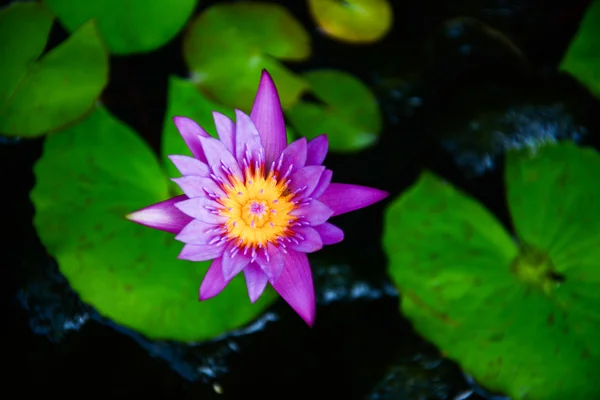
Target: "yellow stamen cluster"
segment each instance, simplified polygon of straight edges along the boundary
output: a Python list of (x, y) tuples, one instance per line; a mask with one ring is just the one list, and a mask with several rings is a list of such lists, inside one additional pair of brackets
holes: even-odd
[(290, 227), (298, 218), (289, 214), (297, 207), (292, 200), (294, 194), (289, 191), (285, 181), (277, 179), (272, 171), (266, 176), (262, 167), (254, 170), (247, 168), (244, 182), (232, 176), (229, 182), (221, 186), (227, 195), (218, 201), (225, 207), (219, 213), (229, 219), (225, 224), (227, 237), (235, 242), (240, 247), (246, 247), (255, 248), (265, 246), (269, 242), (275, 244), (280, 239), (292, 234)]

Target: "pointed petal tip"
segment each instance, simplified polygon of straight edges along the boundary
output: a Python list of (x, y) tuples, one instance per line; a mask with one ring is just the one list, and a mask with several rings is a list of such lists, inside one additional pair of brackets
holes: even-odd
[(313, 325), (316, 313), (315, 295), (310, 266), (306, 254), (291, 250), (285, 255), (284, 260), (285, 267), (281, 275), (277, 281), (271, 281), (271, 285), (292, 308), (309, 326)]
[(250, 116), (259, 133), (265, 152), (265, 158), (266, 164), (269, 164), (279, 156), (287, 144), (287, 138), (284, 119), (279, 94), (275, 82), (267, 71), (263, 69)]
[(331, 183), (325, 190), (318, 200), (324, 203), (331, 208), (334, 212), (333, 216), (339, 215), (366, 207), (378, 202), (389, 196), (389, 192), (374, 188), (350, 184)]
[(272, 83), (273, 82), (272, 78), (267, 69), (265, 68), (264, 67), (261, 71), (261, 80), (265, 79), (269, 79)]
[(178, 233), (183, 227), (189, 223), (192, 219), (177, 209), (174, 205), (183, 200), (188, 198), (184, 195), (180, 195), (148, 206), (133, 212), (126, 214), (125, 218), (130, 221), (147, 227), (172, 233)]

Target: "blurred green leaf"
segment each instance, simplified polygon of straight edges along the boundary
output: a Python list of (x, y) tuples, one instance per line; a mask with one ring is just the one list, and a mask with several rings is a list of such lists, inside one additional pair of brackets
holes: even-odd
[(45, 142), (43, 155), (34, 168), (36, 183), (31, 195), (36, 211), (34, 224), (47, 251), (57, 259), (60, 269), (82, 300), (92, 305), (102, 314), (153, 339), (170, 339), (188, 341), (208, 339), (245, 324), (261, 313), (274, 297), (271, 290), (253, 306), (248, 299), (243, 277), (235, 278), (221, 295), (204, 302), (198, 302), (198, 288), (210, 262), (193, 263), (176, 259), (182, 244), (174, 240), (173, 235), (144, 227), (126, 220), (126, 214), (169, 197), (167, 180), (154, 154), (136, 134), (102, 108), (98, 108), (83, 122), (55, 135), (49, 136)]
[(307, 0), (312, 17), (323, 32), (332, 38), (351, 43), (372, 43), (384, 37), (392, 27), (393, 19), (393, 12), (388, 0)]
[(594, 384), (600, 352), (597, 334), (600, 327), (600, 193), (596, 178), (600, 172), (600, 155), (593, 150), (579, 148), (571, 143), (543, 147), (533, 156), (527, 151), (511, 153), (507, 161), (506, 179), (509, 204), (520, 247), (483, 206), (430, 173), (424, 173), (416, 184), (393, 203), (387, 212), (384, 245), (390, 260), (389, 273), (400, 291), (402, 312), (411, 319), (416, 329), (435, 344), (449, 357), (458, 361), (465, 370), (490, 390), (507, 394), (514, 399), (536, 399), (599, 398), (600, 389)]
[(310, 85), (310, 90), (323, 104), (303, 101), (286, 110), (286, 115), (302, 136), (312, 138), (326, 132), (332, 150), (342, 152), (351, 152), (363, 149), (375, 143), (381, 130), (382, 118), (376, 99), (369, 89), (359, 80), (352, 75), (341, 71), (333, 70), (319, 70), (306, 73), (303, 76)]
[(600, 39), (600, 1), (596, 0), (591, 2), (581, 23), (578, 31), (572, 40), (559, 68), (561, 70), (569, 73), (590, 89), (590, 91), (600, 98)]
[(0, 10), (0, 58), (2, 62), (0, 77), (0, 103), (4, 103), (10, 96), (25, 76), (30, 65), (34, 64), (45, 48), (54, 17), (39, 3), (26, 3), (16, 2)]
[(252, 2), (247, 3), (216, 4), (201, 13), (192, 24), (184, 40), (184, 56), (189, 68), (194, 73), (194, 80), (209, 97), (223, 104), (249, 112), (252, 106), (262, 69), (268, 70), (276, 84), (280, 95), (282, 105), (285, 109), (295, 103), (306, 88), (306, 82), (283, 66), (278, 60), (297, 61), (306, 59), (310, 54), (310, 37), (301, 25), (288, 10), (277, 4)]
[(102, 35), (112, 53), (117, 54), (124, 54), (148, 52), (160, 47), (176, 36), (186, 23), (193, 13), (197, 0), (87, 0), (83, 1), (61, 0), (44, 0), (66, 28), (71, 31), (75, 30), (83, 23), (92, 18), (96, 19)]
[(108, 55), (99, 37), (93, 21), (84, 25), (66, 40), (36, 62), (44, 47), (51, 20), (39, 4), (29, 3), (20, 4), (15, 3), (3, 11), (0, 17), (2, 21), (1, 40), (8, 45), (0, 51), (4, 59), (0, 78), (0, 132), (13, 136), (37, 136), (62, 127), (75, 121), (89, 111), (107, 83), (108, 77)]

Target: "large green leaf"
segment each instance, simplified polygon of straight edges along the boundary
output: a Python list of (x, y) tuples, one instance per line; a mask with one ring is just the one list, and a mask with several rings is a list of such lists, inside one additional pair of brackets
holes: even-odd
[(107, 83), (108, 79), (108, 55), (103, 45), (93, 22), (86, 23), (64, 42), (37, 61), (45, 46), (51, 24), (52, 18), (39, 3), (15, 3), (0, 11), (0, 40), (3, 44), (0, 48), (0, 56), (3, 60), (0, 78), (0, 132), (13, 136), (36, 136), (57, 129), (73, 122), (89, 111)]
[(489, 389), (507, 394), (516, 399), (537, 399), (598, 398), (600, 391), (594, 381), (600, 359), (600, 343), (596, 340), (600, 326), (600, 187), (596, 184), (600, 169), (600, 156), (593, 151), (567, 143), (541, 148), (534, 156), (521, 152), (509, 155), (506, 177), (511, 211), (518, 235), (518, 245), (488, 211), (475, 201), (430, 173), (424, 173), (416, 184), (393, 203), (387, 212), (384, 245), (389, 258), (389, 273), (400, 291), (402, 312), (411, 319), (416, 329)]
[(381, 39), (390, 30), (393, 20), (392, 8), (388, 0), (307, 0), (312, 16), (323, 32), (332, 37), (339, 40), (352, 43), (370, 43)]
[(278, 60), (297, 61), (306, 59), (310, 54), (310, 37), (293, 15), (279, 4), (252, 2), (249, 3), (226, 3), (213, 5), (198, 16), (188, 31), (184, 43), (184, 57), (199, 87), (212, 98), (228, 106), (238, 108), (246, 112), (250, 111), (262, 69), (267, 69), (277, 85), (283, 108), (288, 107), (295, 103), (306, 87), (306, 82), (283, 66)]
[(323, 133), (328, 135), (331, 149), (340, 152), (353, 152), (369, 146), (376, 142), (381, 128), (381, 114), (376, 99), (369, 89), (359, 80), (352, 75), (341, 71), (333, 70), (315, 70), (302, 75), (310, 85), (310, 90), (321, 103), (303, 101), (286, 110), (286, 114), (295, 128), (305, 137), (312, 138)]
[(263, 310), (273, 298), (272, 291), (252, 306), (248, 299), (243, 277), (235, 278), (221, 295), (204, 302), (198, 302), (198, 288), (210, 262), (193, 263), (176, 259), (182, 244), (174, 240), (173, 235), (137, 225), (125, 219), (126, 214), (169, 197), (167, 180), (153, 153), (137, 135), (102, 108), (98, 109), (78, 125), (50, 137), (46, 140), (43, 155), (34, 168), (36, 183), (31, 195), (36, 211), (34, 223), (41, 239), (50, 254), (57, 259), (60, 269), (82, 300), (92, 305), (102, 314), (151, 338), (172, 339), (186, 341), (207, 339), (248, 322)]
[(75, 29), (86, 21), (92, 18), (97, 20), (100, 31), (112, 53), (119, 54), (125, 54), (151, 51), (163, 45), (175, 36), (183, 27), (192, 14), (198, 0), (87, 0), (83, 1), (61, 0), (44, 0), (62, 23), (71, 31)]
[(600, 0), (593, 0), (589, 6), (581, 23), (578, 31), (570, 44), (560, 66), (561, 70), (569, 73), (589, 88), (591, 92), (600, 98), (600, 42), (598, 39), (600, 36)]

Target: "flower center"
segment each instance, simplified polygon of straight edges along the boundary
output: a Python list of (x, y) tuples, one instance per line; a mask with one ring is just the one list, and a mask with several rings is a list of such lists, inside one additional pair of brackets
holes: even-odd
[(290, 192), (285, 181), (277, 178), (273, 172), (269, 173), (265, 178), (263, 167), (253, 171), (246, 170), (246, 177), (244, 182), (231, 177), (229, 182), (221, 186), (227, 195), (218, 201), (225, 207), (219, 212), (228, 218), (225, 224), (226, 235), (230, 240), (235, 240), (237, 245), (241, 247), (263, 247), (269, 242), (275, 244), (281, 239), (294, 234), (290, 228), (298, 218), (289, 214), (298, 206), (292, 200), (294, 194)]

